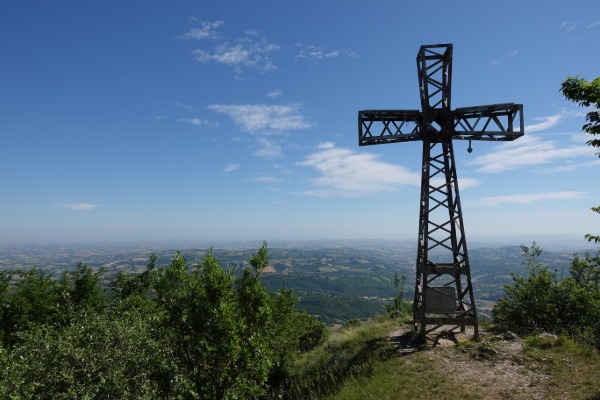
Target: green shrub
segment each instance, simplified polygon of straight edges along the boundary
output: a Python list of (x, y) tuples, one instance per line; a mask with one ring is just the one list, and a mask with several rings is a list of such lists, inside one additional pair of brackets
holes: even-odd
[(586, 344), (600, 348), (600, 252), (593, 257), (586, 253), (583, 259), (575, 255), (569, 270), (569, 276), (559, 278), (557, 273), (538, 263), (537, 258), (543, 251), (533, 243), (531, 247), (521, 246), (525, 257), (524, 263), (527, 268), (527, 276), (513, 274), (513, 284), (504, 286), (505, 296), (498, 301), (492, 312), (495, 324), (501, 329), (509, 330), (522, 334), (538, 333), (543, 331), (566, 335), (573, 337)]
[(164, 398), (215, 399), (258, 398), (268, 395), (268, 383), (281, 384), (289, 375), (289, 365), (297, 355), (315, 348), (327, 339), (327, 328), (307, 312), (296, 312), (297, 299), (290, 290), (269, 294), (260, 278), (269, 261), (265, 242), (250, 260), (251, 267), (237, 277), (220, 266), (210, 250), (199, 266), (190, 266), (179, 252), (166, 267), (156, 267), (156, 257), (152, 256), (146, 271), (138, 276), (118, 275), (112, 285), (112, 298), (99, 286), (103, 270), (95, 272), (83, 263), (72, 271), (66, 271), (59, 280), (52, 279), (39, 270), (21, 272), (13, 289), (8, 286), (13, 273), (0, 273), (0, 314), (4, 348), (0, 346), (0, 398), (20, 399), (123, 398)]

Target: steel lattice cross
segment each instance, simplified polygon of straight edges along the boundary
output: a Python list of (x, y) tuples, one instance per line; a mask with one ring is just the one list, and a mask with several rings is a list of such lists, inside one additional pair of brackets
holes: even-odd
[(417, 58), (418, 75), (421, 103), (421, 110), (359, 110), (358, 118), (359, 146), (421, 140), (423, 144), (422, 173), (420, 200), (419, 233), (413, 313), (414, 328), (420, 339), (424, 340), (428, 334), (445, 325), (453, 326), (450, 330), (461, 328), (464, 332), (465, 325), (472, 325), (474, 329), (474, 338), (478, 340), (478, 319), (470, 271), (470, 267), (460, 202), (459, 190), (453, 148), (453, 140), (467, 140), (512, 141), (524, 134), (523, 108), (521, 104), (509, 103), (451, 109), (452, 44), (421, 45)]

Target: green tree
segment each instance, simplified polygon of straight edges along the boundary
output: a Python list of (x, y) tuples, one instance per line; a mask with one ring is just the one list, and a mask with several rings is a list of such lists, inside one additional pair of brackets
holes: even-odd
[(63, 325), (68, 321), (68, 315), (63, 307), (64, 300), (58, 287), (58, 283), (43, 271), (35, 268), (28, 271), (22, 271), (16, 272), (17, 279), (13, 290), (5, 294), (5, 302), (3, 306), (2, 321), (0, 328), (3, 332), (4, 342), (10, 345), (18, 341), (20, 335), (38, 325), (46, 324)]
[(62, 295), (67, 307), (74, 311), (90, 310), (95, 311), (99, 311), (108, 306), (109, 300), (106, 292), (102, 289), (101, 280), (106, 270), (102, 269), (95, 271), (85, 263), (79, 263), (74, 270), (69, 270), (64, 272), (60, 280), (60, 288)]
[(556, 271), (552, 271), (537, 261), (542, 252), (541, 248), (534, 242), (531, 247), (523, 245), (521, 247), (524, 258), (523, 264), (527, 267), (527, 275), (512, 273), (513, 285), (504, 285), (505, 296), (500, 299), (494, 307), (492, 311), (494, 322), (502, 328), (511, 330), (521, 333), (544, 331), (556, 332), (561, 324), (562, 313), (558, 306), (560, 303), (559, 284)]
[(0, 359), (0, 398), (5, 399), (153, 399), (167, 396), (160, 396), (157, 377), (161, 374), (161, 367), (169, 361), (167, 355), (154, 336), (151, 324), (136, 313), (118, 313), (106, 310), (85, 314), (77, 321), (61, 329), (45, 324), (39, 325), (24, 333), (20, 344), (14, 347)]
[(598, 251), (594, 257), (587, 252), (582, 258), (576, 255), (573, 260), (569, 270), (569, 276), (563, 279), (562, 283), (564, 296), (567, 300), (565, 310), (565, 331), (585, 343), (596, 346), (600, 350), (600, 251)]
[(253, 398), (265, 393), (265, 384), (272, 361), (265, 330), (271, 324), (267, 293), (259, 280), (248, 270), (237, 282), (231, 271), (224, 271), (210, 250), (200, 265), (191, 269), (184, 257), (178, 253), (169, 266), (160, 271), (156, 284), (157, 300), (160, 307), (164, 310), (163, 337), (171, 348), (176, 365), (176, 372), (170, 380), (186, 382), (184, 395), (207, 399)]
[(0, 343), (0, 398), (125, 398), (231, 399), (258, 398), (275, 393), (270, 384), (280, 392), (293, 357), (322, 343), (328, 333), (325, 326), (308, 313), (296, 311), (297, 300), (291, 291), (282, 290), (274, 294), (268, 293), (260, 278), (268, 263), (267, 246), (264, 242), (257, 254), (250, 258), (251, 266), (238, 277), (221, 267), (210, 250), (199, 265), (191, 267), (178, 251), (168, 266), (156, 267), (156, 257), (152, 256), (145, 272), (137, 276), (118, 275), (112, 285), (112, 304), (101, 286), (103, 270), (95, 271), (83, 263), (71, 271), (67, 271), (57, 280), (36, 269), (17, 273), (14, 288), (9, 287), (13, 273), (0, 273), (1, 328), (4, 332), (4, 343)]
[(407, 313), (409, 306), (404, 300), (405, 282), (406, 284), (407, 276), (405, 272), (400, 275), (397, 271), (394, 275), (393, 283), (397, 293), (395, 297), (393, 298), (392, 303), (386, 303), (385, 306), (388, 315), (393, 316), (400, 316)]
[(556, 270), (551, 270), (537, 261), (543, 250), (534, 243), (531, 247), (522, 246), (524, 258), (523, 264), (527, 267), (527, 275), (513, 274), (513, 284), (504, 286), (505, 296), (499, 300), (492, 311), (495, 323), (501, 328), (525, 334), (545, 331), (572, 336), (581, 342), (600, 348), (600, 250), (594, 257), (586, 253), (583, 258), (576, 255), (571, 264), (568, 275), (559, 277)]
[(154, 293), (154, 286), (156, 282), (158, 270), (156, 266), (157, 256), (154, 254), (150, 256), (150, 260), (145, 271), (138, 275), (129, 275), (120, 270), (111, 285), (112, 293), (112, 299), (116, 306), (123, 310), (129, 310), (134, 309), (149, 314), (154, 313), (156, 308), (156, 302), (153, 297)]
[[(15, 272), (11, 271), (4, 270), (0, 272), (0, 323), (3, 327), (6, 324), (5, 315), (8, 304), (7, 303), (8, 298), (9, 294), (10, 283)], [(5, 329), (0, 328), (0, 349), (4, 338)]]
[[(591, 81), (578, 77), (568, 77), (561, 85), (561, 91), (566, 99), (576, 102), (579, 106), (586, 107), (593, 107), (586, 115), (586, 124), (582, 125), (582, 130), (591, 135), (591, 139), (587, 141), (587, 144), (600, 150), (600, 77)], [(588, 241), (592, 241), (596, 243), (600, 243), (600, 235), (596, 235), (586, 234), (585, 236)], [(593, 212), (600, 213), (600, 206), (591, 208)], [(600, 156), (600, 151), (596, 155)]]

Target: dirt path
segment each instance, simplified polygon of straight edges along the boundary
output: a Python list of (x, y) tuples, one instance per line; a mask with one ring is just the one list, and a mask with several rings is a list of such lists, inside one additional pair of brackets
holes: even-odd
[[(431, 342), (427, 346), (427, 355), (431, 364), (437, 371), (482, 399), (552, 399), (545, 388), (545, 383), (549, 378), (541, 369), (537, 369), (533, 366), (527, 367), (521, 364), (523, 344), (518, 337), (501, 338), (494, 338), (493, 347), (487, 340), (493, 339), (483, 331), (481, 335), (482, 341), (478, 343), (471, 342), (468, 346), (462, 346), (456, 347), (456, 343), (472, 338), (472, 332), (467, 331), (463, 334), (442, 336), (434, 347)], [(407, 362), (415, 362), (412, 354), (416, 349), (412, 348), (407, 342), (402, 342), (408, 329), (401, 329), (391, 333), (390, 338), (398, 344), (399, 351), (405, 354)]]

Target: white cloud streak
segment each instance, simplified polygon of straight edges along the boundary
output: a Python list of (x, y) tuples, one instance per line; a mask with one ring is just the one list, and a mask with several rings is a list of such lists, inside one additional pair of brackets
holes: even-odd
[(534, 118), (534, 120), (539, 122), (534, 124), (525, 126), (525, 132), (530, 133), (536, 132), (544, 130), (551, 128), (555, 126), (562, 121), (565, 116), (564, 111), (559, 113), (551, 116), (547, 116)]
[(244, 67), (257, 69), (264, 72), (278, 69), (270, 58), (269, 54), (280, 48), (277, 45), (270, 43), (264, 39), (257, 39), (252, 36), (248, 36), (239, 40), (236, 44), (222, 43), (215, 47), (211, 52), (203, 49), (196, 49), (192, 51), (194, 60), (200, 63), (208, 63), (212, 62), (225, 65), (234, 69), (237, 73), (241, 73)]
[(584, 197), (585, 193), (576, 191), (561, 191), (559, 192), (548, 192), (524, 194), (518, 194), (499, 196), (484, 197), (471, 201), (469, 205), (490, 206), (497, 206), (505, 204), (514, 204), (527, 205), (544, 201), (554, 200), (559, 201), (574, 200), (579, 199)]
[(301, 104), (278, 105), (256, 104), (215, 104), (209, 106), (208, 109), (228, 117), (238, 126), (240, 130), (249, 133), (254, 139), (257, 146), (253, 154), (258, 157), (269, 159), (282, 156), (282, 146), (274, 136), (280, 136), (290, 131), (312, 128), (313, 125), (300, 113)]
[(187, 111), (191, 111), (193, 110), (193, 106), (179, 102), (178, 100), (175, 104), (176, 104), (176, 106), (181, 108)]
[(496, 173), (526, 167), (542, 165), (575, 159), (582, 157), (589, 156), (589, 150), (584, 143), (567, 146), (559, 144), (552, 140), (546, 140), (537, 135), (527, 135), (515, 141), (503, 143), (497, 146), (497, 150), (476, 158), (467, 164), (478, 167), (478, 172), (487, 173)]
[(594, 160), (589, 162), (579, 163), (571, 163), (552, 168), (545, 170), (545, 172), (552, 173), (570, 172), (586, 168), (600, 168), (600, 160)]
[(99, 207), (99, 205), (91, 203), (62, 203), (57, 205), (59, 205), (59, 206), (67, 209), (73, 211), (90, 211), (94, 209)]
[(595, 22), (590, 24), (585, 28), (587, 29), (592, 29), (596, 28), (600, 26), (600, 20), (599, 20)]
[(211, 110), (229, 117), (244, 131), (251, 133), (270, 133), (274, 134), (292, 130), (308, 129), (313, 125), (308, 121), (299, 112), (302, 106), (301, 104), (279, 105), (253, 104), (215, 104), (208, 107)]
[(191, 28), (182, 35), (176, 37), (179, 39), (188, 40), (193, 40), (214, 39), (219, 38), (215, 30), (224, 24), (224, 22), (220, 20), (216, 21), (200, 21), (200, 27)]
[(319, 172), (320, 176), (312, 179), (311, 183), (314, 188), (303, 192), (302, 194), (321, 197), (349, 197), (370, 196), (382, 193), (398, 191), (402, 186), (419, 186), (421, 178), (420, 174), (409, 170), (401, 166), (387, 163), (380, 160), (380, 155), (369, 153), (359, 153), (347, 148), (337, 148), (334, 143), (327, 142), (319, 145), (317, 151), (307, 155), (305, 160), (299, 163), (298, 166), (314, 168)]
[(270, 159), (282, 156), (282, 148), (280, 144), (273, 140), (262, 136), (257, 137), (258, 148), (253, 154), (258, 157)]
[(238, 170), (241, 166), (240, 164), (227, 164), (225, 167), (223, 172), (228, 173), (234, 172), (234, 171)]
[(280, 90), (273, 90), (267, 94), (267, 97), (275, 99), (281, 97), (283, 94), (284, 93)]
[(252, 179), (252, 181), (259, 183), (263, 183), (274, 184), (282, 183), (283, 181), (282, 179), (270, 176), (260, 176)]
[(342, 56), (355, 57), (359, 56), (354, 52), (335, 50), (326, 50), (319, 46), (310, 45), (305, 48), (300, 48), (295, 58), (303, 59), (315, 62), (320, 62), (324, 61), (328, 59), (335, 58)]
[(196, 118), (181, 118), (177, 120), (177, 122), (181, 122), (192, 125), (197, 126), (205, 126), (214, 127), (219, 125), (217, 124), (204, 119)]
[(567, 32), (571, 32), (577, 28), (578, 24), (577, 22), (571, 21), (563, 21), (559, 28)]

